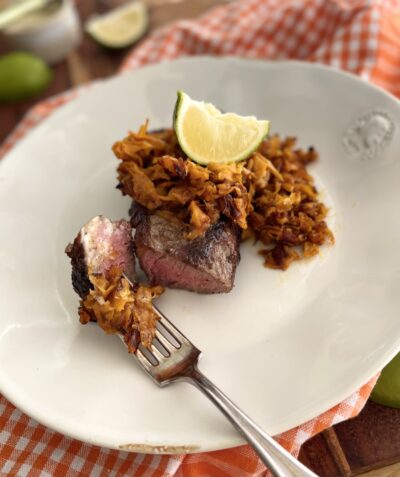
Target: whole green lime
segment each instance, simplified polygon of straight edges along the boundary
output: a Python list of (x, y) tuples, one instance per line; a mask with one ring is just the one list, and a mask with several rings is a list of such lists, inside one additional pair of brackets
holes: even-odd
[(371, 400), (379, 404), (400, 409), (400, 352), (383, 370), (371, 395)]
[(52, 71), (44, 62), (41, 58), (26, 52), (13, 52), (0, 57), (0, 102), (8, 102), (17, 101), (29, 98), (41, 93), (49, 84), (52, 78)]

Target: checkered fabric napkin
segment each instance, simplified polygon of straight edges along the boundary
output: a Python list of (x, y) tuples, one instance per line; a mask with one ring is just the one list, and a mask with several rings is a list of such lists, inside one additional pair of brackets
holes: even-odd
[[(400, 5), (398, 0), (240, 0), (214, 9), (196, 21), (178, 21), (153, 34), (130, 53), (121, 68), (122, 73), (147, 64), (186, 55), (236, 55), (254, 58), (280, 59), (289, 58), (322, 62), (359, 74), (363, 78), (381, 86), (400, 97)], [(41, 425), (21, 412), (0, 395), (0, 476), (35, 477), (65, 476), (70, 477), (86, 476), (131, 477), (251, 477), (268, 475), (265, 468), (249, 446), (215, 452), (170, 456), (136, 454), (96, 447), (64, 436)], [(276, 438), (296, 456), (302, 444), (313, 435), (332, 425), (356, 415), (361, 411), (376, 381), (375, 377), (350, 397), (322, 415)], [(0, 157), (6, 153), (28, 130), (52, 113), (55, 109), (80, 94), (83, 90), (74, 90), (40, 103), (31, 110), (0, 148)]]

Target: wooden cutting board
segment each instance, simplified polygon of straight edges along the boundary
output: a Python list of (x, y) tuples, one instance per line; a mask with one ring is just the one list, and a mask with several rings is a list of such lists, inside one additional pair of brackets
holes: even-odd
[[(303, 445), (300, 455), (300, 460), (322, 477), (338, 477), (359, 475), (374, 469), (381, 469), (380, 471), (368, 474), (368, 477), (400, 477), (400, 410), (385, 407), (369, 401), (358, 417), (339, 424), (318, 435)], [(389, 468), (384, 468), (394, 463), (398, 464)]]

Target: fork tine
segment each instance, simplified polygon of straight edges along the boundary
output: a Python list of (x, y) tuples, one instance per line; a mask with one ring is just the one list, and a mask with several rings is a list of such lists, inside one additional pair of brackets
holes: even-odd
[(182, 342), (191, 343), (186, 336), (181, 333), (167, 318), (162, 312), (155, 307), (154, 308), (155, 310), (160, 317), (160, 321), (161, 323), (171, 335), (175, 338), (177, 342)]
[(160, 342), (166, 349), (170, 354), (176, 349), (177, 349), (167, 338), (163, 336), (159, 329), (156, 329), (156, 337)]
[(151, 346), (149, 350), (155, 357), (157, 359), (158, 363), (160, 363), (165, 360), (166, 357), (160, 352), (154, 344), (151, 344)]
[(136, 356), (140, 363), (148, 373), (151, 373), (151, 369), (153, 365), (152, 365), (144, 355), (140, 349), (138, 348), (135, 353)]
[(153, 344), (163, 356), (165, 358), (169, 357), (171, 353), (169, 349), (167, 348), (165, 344), (162, 343), (158, 337), (161, 333), (157, 330), (159, 329), (157, 327), (156, 330), (155, 335), (153, 339)]

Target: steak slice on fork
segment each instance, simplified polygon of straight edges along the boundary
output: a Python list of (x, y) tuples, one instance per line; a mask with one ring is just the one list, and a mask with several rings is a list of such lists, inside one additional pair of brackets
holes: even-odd
[(106, 275), (110, 272), (112, 268), (121, 268), (131, 282), (135, 282), (135, 263), (134, 246), (132, 236), (132, 232), (130, 224), (126, 220), (113, 221), (103, 216), (96, 216), (88, 222), (82, 227), (74, 241), (67, 246), (66, 251), (71, 260), (72, 270), (72, 280), (73, 288), (80, 297), (84, 299), (93, 287), (89, 279), (89, 268), (94, 275)]
[(112, 221), (102, 216), (96, 216), (82, 227), (74, 241), (66, 247), (66, 253), (71, 258), (72, 270), (72, 281), (74, 289), (81, 298), (79, 310), (80, 322), (84, 324), (94, 320), (107, 333), (117, 333), (123, 336), (130, 351), (135, 352), (140, 341), (144, 346), (150, 346), (155, 334), (155, 327), (158, 316), (153, 307), (152, 300), (163, 292), (162, 287), (156, 286), (152, 287), (135, 282), (135, 256), (131, 225), (126, 220)]

